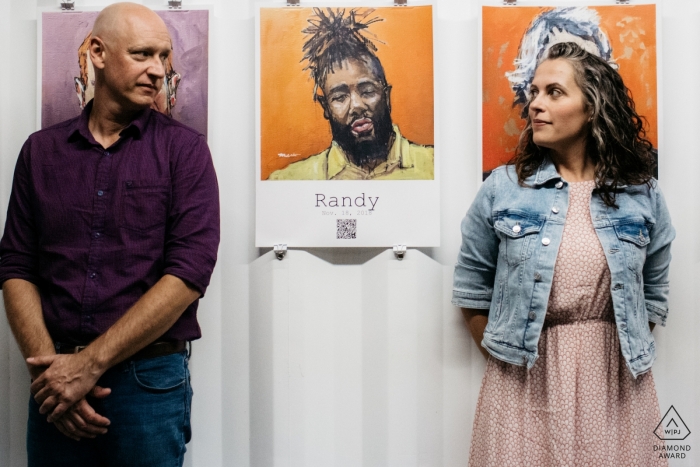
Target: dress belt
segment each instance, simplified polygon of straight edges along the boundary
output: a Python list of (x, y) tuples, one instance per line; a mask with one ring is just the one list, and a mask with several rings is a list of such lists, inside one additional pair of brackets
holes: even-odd
[[(178, 341), (157, 341), (150, 344), (143, 348), (127, 359), (128, 360), (138, 360), (147, 359), (174, 354), (187, 349), (187, 342), (180, 340)], [(70, 346), (62, 344), (57, 344), (57, 353), (62, 354), (67, 354), (78, 353), (88, 346)]]

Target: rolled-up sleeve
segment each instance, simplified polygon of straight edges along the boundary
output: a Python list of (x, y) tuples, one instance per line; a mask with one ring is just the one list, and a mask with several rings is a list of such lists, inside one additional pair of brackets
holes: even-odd
[(495, 190), (495, 177), (492, 175), (484, 182), (461, 224), (462, 242), (454, 273), (452, 303), (458, 307), (481, 309), (489, 309), (491, 302), (498, 255), (499, 241), (493, 226), (492, 209)]
[(31, 172), (29, 168), (30, 146), (31, 142), (27, 141), (21, 151), (15, 169), (4, 234), (0, 243), (0, 286), (9, 279), (16, 278), (23, 279), (38, 285), (38, 278), (36, 272), (38, 254), (37, 245), (37, 235), (33, 211)]
[(172, 172), (172, 199), (169, 212), (165, 243), (165, 262), (164, 273), (173, 275), (189, 283), (204, 295), (216, 262), (220, 235), (220, 217), (218, 184), (210, 152), (203, 136), (199, 135), (181, 149)]
[(671, 223), (670, 215), (662, 193), (656, 185), (651, 194), (654, 198), (656, 222), (650, 232), (650, 242), (647, 248), (647, 256), (644, 264), (643, 273), (645, 303), (649, 321), (665, 326), (668, 313), (669, 279), (669, 272), (671, 257), (671, 243), (675, 237), (675, 231)]

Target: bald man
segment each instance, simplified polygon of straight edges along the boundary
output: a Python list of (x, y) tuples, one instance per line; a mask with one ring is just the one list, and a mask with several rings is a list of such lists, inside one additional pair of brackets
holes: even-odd
[(203, 135), (151, 109), (163, 84), (166, 65), (172, 51), (169, 33), (163, 21), (152, 11), (138, 4), (120, 3), (105, 8), (96, 19), (88, 49), (95, 73), (94, 96), (79, 117), (32, 134), (21, 150), (16, 167), (4, 235), (0, 243), (0, 281), (8, 319), (31, 376), (27, 446), (30, 466), (181, 466), (190, 431), (191, 392), (188, 368), (189, 342), (202, 336), (196, 318), (197, 303), (207, 288), (216, 259), (219, 240), (218, 186), (210, 154)]

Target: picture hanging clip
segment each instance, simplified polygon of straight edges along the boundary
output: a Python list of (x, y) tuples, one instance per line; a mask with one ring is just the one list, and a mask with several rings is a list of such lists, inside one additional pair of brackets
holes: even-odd
[(407, 6), (407, 0), (394, 0), (394, 6)]
[(66, 11), (73, 11), (75, 6), (75, 1), (73, 0), (65, 0), (67, 1), (62, 1), (60, 2), (61, 10)]
[(503, 0), (503, 4), (506, 5), (515, 6), (517, 4), (517, 0)]
[(407, 246), (404, 244), (397, 244), (393, 246), (393, 250), (394, 254), (398, 261), (399, 260), (403, 260), (407, 250)]
[(273, 246), (273, 250), (277, 259), (281, 261), (285, 256), (287, 252), (287, 244), (276, 244)]
[(171, 9), (181, 9), (182, 7), (182, 0), (168, 0), (168, 8)]
[(287, 6), (300, 6), (300, 0), (287, 0)]
[(630, 0), (616, 0), (616, 4), (629, 4), (630, 2)]

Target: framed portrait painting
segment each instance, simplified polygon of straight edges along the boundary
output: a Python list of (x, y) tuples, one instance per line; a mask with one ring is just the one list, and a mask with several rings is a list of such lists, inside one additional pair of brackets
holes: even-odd
[(433, 63), (433, 15), (431, 5), (404, 7), (334, 7), (260, 7), (258, 11), (257, 34), (258, 133), (256, 186), (257, 197), (256, 244), (262, 246), (285, 243), (291, 246), (390, 246), (396, 244), (415, 246), (435, 246), (439, 241), (439, 208), (438, 159), (435, 144), (435, 115)]

